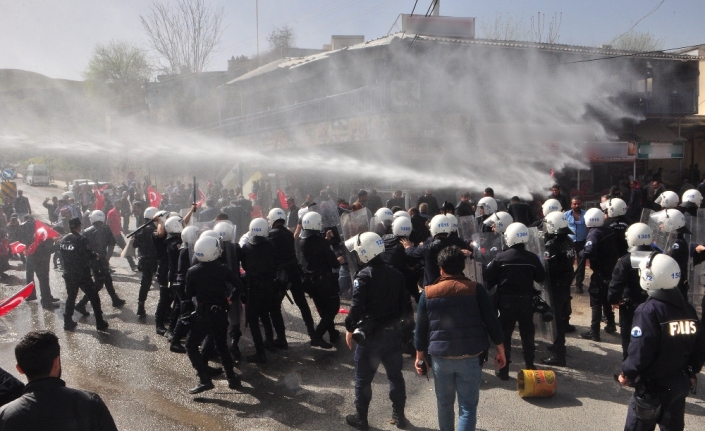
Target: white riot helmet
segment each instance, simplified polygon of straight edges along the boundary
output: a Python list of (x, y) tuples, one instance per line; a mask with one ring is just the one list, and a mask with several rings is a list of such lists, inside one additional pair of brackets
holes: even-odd
[(411, 218), (410, 214), (406, 211), (400, 211), (402, 210), (398, 211), (393, 214), (393, 218), (396, 220), (397, 218), (402, 217), (406, 218), (411, 219)]
[(446, 217), (448, 217), (451, 223), (451, 232), (457, 232), (458, 230), (458, 222), (457, 217), (453, 214), (446, 214)]
[(195, 226), (187, 226), (182, 230), (181, 234), (182, 242), (188, 244), (194, 244), (197, 238), (198, 232), (198, 228)]
[(205, 237), (214, 237), (212, 238), (220, 239), (220, 234), (219, 234), (213, 230), (207, 230), (201, 233), (199, 239)]
[(167, 233), (172, 234), (176, 234), (181, 233), (183, 229), (182, 220), (180, 216), (174, 217), (169, 217), (164, 224), (164, 227)]
[(645, 246), (649, 246), (652, 242), (652, 236), (653, 232), (651, 228), (647, 224), (643, 223), (635, 223), (629, 226), (625, 234), (628, 246), (629, 247)]
[(357, 241), (355, 245), (355, 250), (361, 262), (365, 264), (371, 261), (375, 257), (384, 252), (384, 243), (381, 237), (375, 233), (371, 232), (366, 232), (361, 234), (357, 237)]
[(684, 192), (681, 200), (682, 202), (681, 206), (685, 208), (699, 208), (703, 201), (703, 197), (701, 193), (696, 189), (691, 189)]
[(691, 233), (685, 226), (685, 216), (679, 210), (675, 209), (667, 209), (657, 213), (657, 222), (660, 227), (664, 232), (671, 233), (675, 233), (680, 229), (685, 228), (686, 232), (683, 233)]
[(321, 215), (315, 212), (311, 211), (305, 214), (301, 220), (302, 228), (301, 237), (305, 238), (315, 233), (320, 233), (322, 227), (322, 220)]
[(607, 211), (608, 217), (618, 217), (626, 214), (627, 210), (627, 205), (625, 201), (619, 198), (612, 198), (600, 204), (602, 209)]
[(219, 258), (220, 253), (219, 240), (215, 238), (208, 236), (202, 236), (196, 242), (194, 246), (194, 254), (200, 262), (210, 262), (215, 260)]
[(502, 233), (506, 230), (509, 225), (513, 223), (513, 218), (509, 213), (502, 211), (493, 214), (482, 223), (487, 226), (495, 226), (495, 233)]
[(542, 211), (544, 215), (544, 217), (553, 212), (562, 212), (562, 207), (561, 203), (557, 199), (551, 198), (552, 199), (548, 199), (543, 203), (542, 207)]
[(676, 208), (679, 202), (679, 197), (675, 192), (671, 191), (664, 191), (658, 196), (654, 202), (659, 205), (664, 209), (669, 209)]
[(561, 233), (561, 229), (568, 229), (569, 223), (566, 215), (559, 211), (553, 211), (546, 216), (544, 223), (547, 233), (555, 235)]
[(213, 230), (219, 234), (221, 240), (225, 242), (231, 242), (233, 239), (234, 229), (234, 225), (229, 221), (225, 220), (221, 221), (214, 226)]
[(261, 218), (256, 218), (251, 221), (249, 228), (250, 233), (252, 237), (267, 237), (269, 232), (269, 225), (265, 219)]
[(656, 296), (663, 290), (674, 289), (678, 284), (681, 277), (679, 264), (671, 257), (654, 251), (648, 258), (643, 260), (639, 265), (640, 281), (640, 286), (651, 296)]
[(91, 224), (98, 222), (105, 222), (106, 216), (105, 218), (105, 214), (101, 211), (99, 210), (95, 210), (89, 215), (89, 220)]
[(440, 214), (433, 217), (430, 223), (430, 228), (431, 236), (434, 237), (439, 234), (449, 234), (451, 231), (451, 222), (449, 218), (444, 215)]
[(483, 197), (478, 201), (477, 207), (482, 208), (484, 215), (491, 215), (497, 211), (497, 201), (492, 197)]
[(159, 211), (157, 208), (153, 207), (149, 206), (151, 207), (146, 208), (144, 212), (144, 218), (148, 220), (152, 220), (156, 215)]
[(385, 207), (382, 207), (376, 211), (374, 215), (380, 222), (389, 221), (391, 222), (394, 218), (394, 213), (389, 209)]
[(393, 221), (392, 226), (392, 231), (394, 236), (401, 237), (409, 237), (412, 231), (412, 224), (410, 219), (403, 217), (399, 217)]
[(590, 228), (599, 227), (603, 226), (605, 218), (605, 216), (602, 210), (598, 208), (592, 208), (587, 210), (584, 216), (585, 222), (586, 227)]
[(270, 228), (276, 221), (281, 220), (286, 221), (286, 213), (280, 208), (272, 208), (269, 212), (267, 218)]
[(173, 217), (181, 217), (181, 215), (179, 213), (175, 212), (171, 211), (173, 212), (169, 212), (168, 217), (168, 218)]
[(505, 241), (508, 247), (518, 244), (525, 244), (529, 242), (529, 237), (528, 228), (524, 224), (517, 222), (510, 224), (506, 229), (504, 233)]

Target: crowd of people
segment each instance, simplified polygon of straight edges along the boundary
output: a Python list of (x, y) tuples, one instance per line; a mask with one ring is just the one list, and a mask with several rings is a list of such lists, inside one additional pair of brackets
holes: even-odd
[[(686, 242), (688, 226), (702, 204), (702, 194), (690, 188), (681, 195), (661, 190), (655, 179), (638, 204), (650, 210), (651, 225), (629, 216), (637, 197), (625, 201), (618, 187), (603, 197), (599, 208), (583, 209), (580, 197), (568, 199), (556, 184), (538, 211), (516, 196), (504, 203), (487, 187), (476, 204), (469, 193), (461, 193), (459, 202), (439, 204), (430, 188), (408, 209), (401, 189), (385, 203), (375, 190), (360, 190), (348, 200), (334, 199), (330, 188), (306, 196), (299, 208), (293, 195), (274, 199), (268, 183), (246, 198), (240, 189), (222, 189), (210, 183), (200, 209), (183, 183), (168, 184), (158, 208), (150, 206), (133, 184), (104, 195), (101, 210), (95, 210), (95, 193), (77, 189), (78, 196), (44, 202), (54, 227), (64, 235), (27, 257), (27, 282), (37, 273), (42, 306), (51, 310), (59, 306), (47, 283), (51, 252), (58, 256), (67, 290), (63, 330), (75, 330), (74, 311), (88, 317), (90, 302), (98, 331), (107, 329), (98, 292), (105, 286), (114, 308), (126, 305), (114, 290), (109, 262), (117, 244), (133, 270), (141, 273), (136, 313), (141, 320), (147, 316), (146, 301), (155, 278), (160, 290), (154, 317), (156, 333), (168, 337), (171, 352), (186, 354), (199, 379), (191, 395), (214, 389), (213, 376), (225, 373), (229, 388), (239, 390), (242, 376), (234, 369), (242, 360), (256, 364), (267, 363), (267, 352), (289, 349), (281, 302), (288, 297), (300, 311), (312, 348), (331, 349), (342, 341), (355, 352), (355, 412), (345, 419), (354, 428), (367, 430), (372, 380), (380, 364), (385, 367), (392, 404), (391, 422), (404, 429), (406, 393), (401, 355), (412, 354), (418, 374), (434, 371), (440, 429), (455, 429), (455, 395), (460, 406), (457, 429), (474, 429), (482, 364), (488, 360), (490, 345), (497, 346), (494, 361), (499, 379), (508, 381), (512, 350), (511, 337), (518, 322), (525, 369), (535, 369), (535, 314), (552, 315), (555, 334), (551, 356), (540, 360), (544, 365), (566, 366), (565, 334), (576, 330), (570, 323), (572, 286), (581, 295), (588, 260), (592, 273), (589, 284), (591, 327), (580, 337), (600, 342), (602, 321), (608, 334), (618, 331), (614, 310), (618, 309), (624, 359), (619, 382), (637, 387), (626, 429), (637, 429), (653, 421), (677, 429), (684, 419), (685, 379), (689, 386), (705, 360), (705, 339), (695, 310), (688, 302), (688, 265), (700, 263), (705, 246)], [(29, 246), (36, 238), (29, 205), (17, 237)], [(343, 337), (333, 324), (343, 298), (351, 298)], [(255, 350), (244, 357), (239, 346), (244, 324), (249, 328)], [(644, 399), (659, 399), (662, 414), (649, 417)], [(679, 322), (666, 339), (655, 336), (667, 322)], [(317, 323), (305, 296), (309, 295), (318, 313)], [(130, 217), (134, 217), (137, 230), (129, 230)], [(222, 367), (209, 365), (218, 356)], [(137, 261), (129, 254), (136, 249)]]

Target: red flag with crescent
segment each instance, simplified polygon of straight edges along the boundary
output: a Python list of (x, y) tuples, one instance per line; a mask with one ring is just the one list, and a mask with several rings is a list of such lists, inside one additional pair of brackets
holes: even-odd
[(149, 202), (151, 207), (159, 208), (159, 205), (162, 199), (162, 195), (155, 189), (152, 186), (148, 186), (148, 192)]
[(206, 197), (200, 189), (199, 187), (198, 192), (199, 196), (199, 200), (196, 203), (196, 204), (199, 209), (206, 200)]
[(281, 209), (287, 209), (287, 201), (286, 203), (287, 198), (285, 194), (280, 188), (277, 189), (278, 199), (281, 206)]
[(10, 253), (14, 255), (15, 254), (19, 254), (26, 250), (26, 245), (18, 241), (16, 241), (9, 244), (10, 249)]
[(34, 241), (26, 250), (25, 254), (30, 255), (35, 254), (36, 250), (44, 241), (56, 238), (60, 236), (59, 233), (50, 227), (38, 220), (35, 220), (35, 224)]
[(31, 282), (14, 295), (1, 301), (0, 304), (0, 316), (3, 316), (16, 307), (25, 299), (31, 294), (34, 289), (34, 282)]

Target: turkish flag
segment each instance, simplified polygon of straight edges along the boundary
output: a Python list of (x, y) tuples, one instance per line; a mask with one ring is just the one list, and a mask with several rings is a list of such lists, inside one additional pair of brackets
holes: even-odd
[(9, 244), (11, 254), (19, 254), (23, 252), (26, 248), (26, 246), (22, 243), (18, 241), (16, 241)]
[(162, 195), (155, 189), (151, 186), (148, 186), (148, 194), (149, 202), (151, 207), (159, 208), (159, 205), (162, 199)]
[(3, 316), (16, 307), (25, 299), (31, 294), (35, 287), (34, 282), (31, 282), (14, 295), (1, 301), (0, 304), (0, 316)]
[(196, 203), (196, 204), (199, 209), (206, 200), (206, 197), (199, 188), (198, 191), (199, 195), (199, 199)]
[(286, 209), (287, 207), (287, 201), (286, 203), (287, 198), (283, 191), (282, 192), (281, 188), (278, 188), (277, 192), (279, 201), (282, 209)]
[(104, 208), (104, 198), (100, 190), (94, 184), (93, 191), (95, 198), (95, 209), (98, 210), (103, 210)]
[(27, 249), (25, 253), (27, 255), (31, 255), (35, 253), (37, 248), (41, 245), (44, 241), (56, 238), (60, 236), (58, 232), (38, 220), (35, 220), (35, 224), (34, 241)]

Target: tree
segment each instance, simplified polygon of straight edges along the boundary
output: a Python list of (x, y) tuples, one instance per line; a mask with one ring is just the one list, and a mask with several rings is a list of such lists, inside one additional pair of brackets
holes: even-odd
[(277, 52), (281, 53), (283, 49), (294, 47), (296, 37), (292, 28), (286, 25), (282, 27), (275, 27), (269, 34), (267, 37), (271, 52)]
[(632, 30), (614, 39), (611, 44), (616, 49), (633, 51), (646, 52), (662, 50), (663, 48), (663, 41), (657, 38), (649, 32), (637, 32)]
[(140, 17), (143, 28), (147, 36), (150, 48), (157, 52), (160, 58), (160, 69), (166, 73), (175, 74), (181, 73), (184, 68), (189, 72), (196, 73), (203, 71), (207, 66), (212, 55), (221, 41), (222, 34), (226, 27), (223, 26), (224, 11), (223, 7), (215, 8), (206, 5), (204, 0), (177, 0), (175, 5), (155, 2), (151, 6), (149, 15)]
[(125, 84), (135, 82), (141, 82), (149, 79), (152, 73), (152, 69), (146, 57), (146, 53), (130, 42), (124, 41), (112, 41), (105, 45), (98, 44), (94, 49), (92, 56), (83, 75), (85, 79), (109, 83), (118, 83)]
[[(530, 17), (530, 26), (527, 26), (523, 17), (517, 18), (511, 15), (504, 16), (501, 14), (496, 15), (494, 22), (479, 21), (479, 33), (481, 38), (493, 40), (504, 40), (523, 41), (554, 44), (559, 42), (562, 17), (562, 13), (554, 13), (553, 17), (547, 22), (545, 13), (539, 12), (536, 17)], [(548, 30), (546, 30), (546, 24), (548, 24)]]

